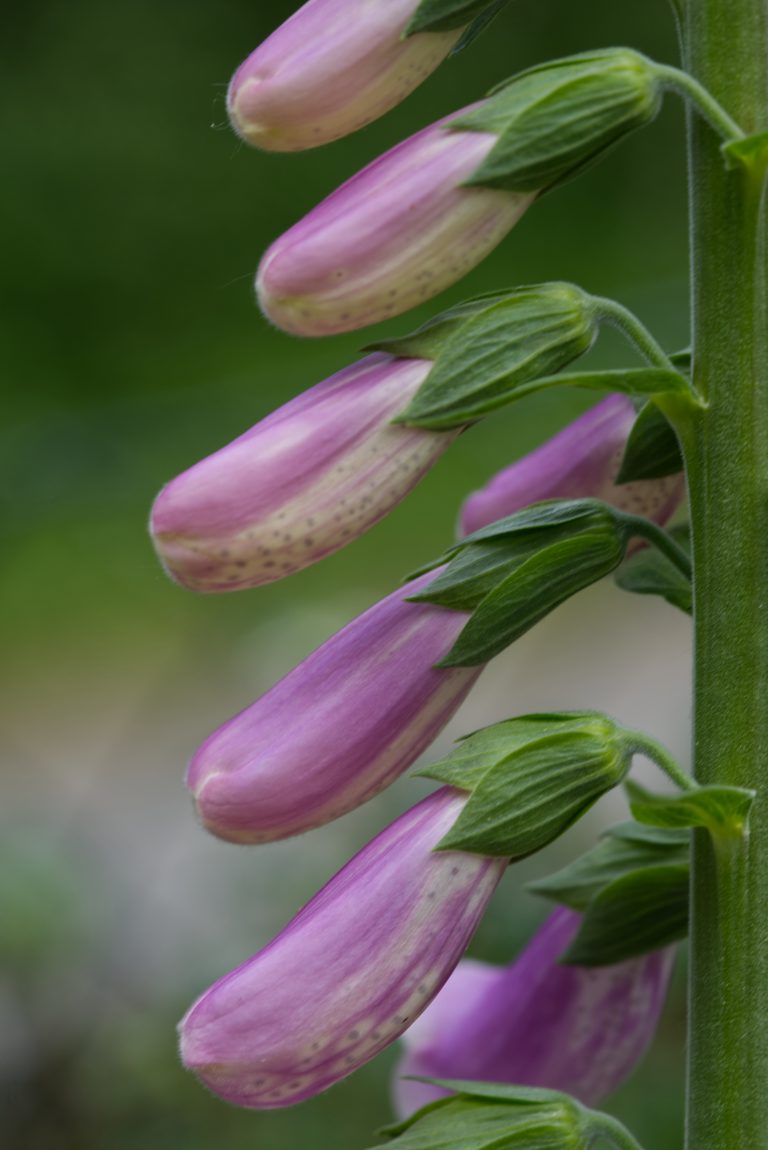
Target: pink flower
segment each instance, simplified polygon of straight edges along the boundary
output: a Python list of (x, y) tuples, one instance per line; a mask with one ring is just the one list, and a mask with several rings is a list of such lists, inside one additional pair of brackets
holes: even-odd
[(594, 498), (602, 500), (623, 511), (647, 517), (663, 526), (685, 498), (685, 481), (683, 473), (659, 479), (638, 481), (620, 485), (615, 484), (625, 445), (636, 416), (634, 405), (625, 396), (611, 395), (586, 412), (541, 446), (495, 475), (486, 486), (468, 497), (460, 512), (460, 533), (468, 535), (535, 502), (556, 498)]
[(182, 1061), (214, 1092), (230, 1102), (253, 1108), (284, 1107), (311, 1097), (349, 1075), (396, 1039), (433, 999), (461, 957), (506, 866), (506, 861), (458, 852), (433, 850), (457, 817), (467, 796), (445, 787), (407, 812), (358, 853), (305, 907), (267, 947), (220, 980), (197, 1000), (180, 1024)]
[(462, 29), (403, 37), (404, 31), (419, 4), (418, 0), (308, 0), (239, 66), (228, 91), (228, 110), (234, 130), (250, 144), (273, 151), (294, 151), (318, 146), (348, 134), (373, 121), (399, 103), (441, 63), (462, 34)]
[(257, 278), (258, 299), (266, 315), (286, 331), (305, 336), (325, 336), (362, 327), (401, 313), (434, 296), (467, 273), (493, 249), (520, 218), (535, 196), (488, 188), (463, 186), (497, 141), (490, 132), (449, 130), (450, 122), (465, 113), (459, 112), (408, 138), (350, 179), (271, 245), (261, 262)]
[(464, 959), (434, 1002), (405, 1036), (406, 1051), (395, 1072), (394, 1090), (396, 1110), (402, 1118), (446, 1093), (430, 1084), (407, 1080), (407, 1075), (545, 1087), (570, 1094), (591, 1107), (619, 1086), (642, 1058), (654, 1035), (665, 998), (674, 955), (672, 948), (610, 966), (584, 967), (561, 965), (558, 961), (578, 931), (581, 915), (562, 907), (554, 912), (511, 966), (500, 968)]
[(460, 706), (483, 668), (440, 669), (433, 665), (447, 653), (468, 617), (463, 613), (405, 600), (434, 577), (432, 573), (386, 597), (335, 635), (259, 699), (212, 734), (194, 756), (187, 775), (202, 821), (211, 832), (232, 841), (256, 843), (284, 838), (324, 824), (366, 802), (403, 773), (430, 744)]
[(260, 586), (297, 571), (340, 549), (378, 522), (412, 489), (459, 432), (438, 433), (391, 424), (392, 419), (410, 400), (431, 368), (432, 361), (374, 354), (316, 385), (267, 417), (245, 434), (172, 480), (155, 499), (150, 527), (158, 554), (172, 578), (195, 591), (218, 592)]

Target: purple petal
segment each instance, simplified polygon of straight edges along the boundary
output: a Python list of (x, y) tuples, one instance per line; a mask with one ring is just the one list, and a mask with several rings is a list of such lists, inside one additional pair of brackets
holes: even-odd
[(394, 1087), (396, 1110), (403, 1118), (444, 1093), (429, 1084), (402, 1081), (404, 1075), (465, 1079), (545, 1087), (569, 1093), (588, 1105), (597, 1104), (630, 1074), (652, 1041), (665, 998), (674, 952), (670, 949), (608, 967), (572, 967), (557, 963), (577, 931), (581, 916), (563, 907), (552, 914), (517, 960), (505, 969), (463, 961), (434, 1003), (406, 1036), (406, 1052), (397, 1069)]
[(611, 395), (571, 423), (546, 443), (494, 476), (484, 488), (471, 495), (463, 505), (460, 520), (460, 534), (469, 534), (534, 502), (554, 498), (597, 498), (625, 511), (651, 518), (661, 525), (668, 520), (684, 499), (685, 483), (683, 474), (619, 485), (614, 483), (636, 412), (629, 399), (620, 395)]
[(373, 121), (400, 102), (443, 61), (463, 31), (418, 34), (405, 39), (401, 37), (420, 0), (340, 0), (308, 0), (244, 61), (233, 77), (228, 94), (228, 108), (233, 127), (247, 142), (270, 150), (289, 151), (315, 147), (344, 136)]
[(307, 905), (272, 943), (209, 989), (193, 1006), (180, 1025), (182, 1059), (212, 1091), (229, 1101), (253, 1108), (283, 1107), (309, 1098), (350, 1074), (396, 1039), (437, 993), (460, 958), (506, 866), (506, 861), (458, 852), (432, 852), (458, 816), (467, 796), (446, 787), (410, 810), (363, 849)]
[(462, 111), (430, 126), (390, 150), (340, 187), (271, 246), (261, 261), (256, 286), (262, 308), (270, 319), (287, 331), (311, 337), (352, 330), (401, 313), (434, 296), (467, 273), (494, 248), (525, 211), (535, 197), (482, 187), (461, 187), (497, 141), (491, 133), (450, 131), (446, 125)]
[(452, 717), (483, 668), (437, 668), (433, 665), (447, 653), (468, 617), (463, 613), (405, 600), (435, 577), (431, 573), (388, 596), (327, 641), (266, 694), (211, 735), (192, 760), (186, 781), (195, 795), (200, 815), (208, 830), (231, 841), (264, 842), (287, 837), (324, 824), (366, 802), (406, 770)]
[(404, 498), (458, 434), (429, 432), (390, 423), (394, 416), (405, 407), (431, 369), (432, 361), (375, 354), (323, 381), (271, 414), (242, 436), (172, 480), (159, 494), (152, 511), (151, 530), (159, 554), (170, 575), (189, 589), (207, 592), (231, 591), (265, 584), (297, 571), (338, 550), (373, 526)]

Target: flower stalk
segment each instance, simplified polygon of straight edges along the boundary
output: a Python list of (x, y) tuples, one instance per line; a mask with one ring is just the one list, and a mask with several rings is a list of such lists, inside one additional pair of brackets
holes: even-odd
[[(687, 1147), (692, 1150), (761, 1145), (768, 1122), (768, 950), (765, 944), (765, 909), (768, 904), (768, 630), (768, 556), (764, 543), (768, 526), (768, 267), (765, 232), (765, 184), (750, 170), (726, 171), (717, 141), (707, 126), (690, 118), (690, 141), (695, 385), (707, 403), (679, 424), (687, 462), (693, 531), (695, 630), (695, 770), (698, 781), (756, 788), (750, 839), (718, 864), (707, 833), (696, 832), (693, 846)], [(682, 32), (686, 67), (749, 133), (768, 129), (768, 6), (764, 0), (689, 0), (683, 13)]]

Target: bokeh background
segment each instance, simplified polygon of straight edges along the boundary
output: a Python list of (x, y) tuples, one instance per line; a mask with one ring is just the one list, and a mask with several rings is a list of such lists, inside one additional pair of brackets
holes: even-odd
[[(227, 128), (223, 96), (233, 68), (295, 7), (294, 0), (40, 0), (7, 6), (2, 20), (2, 270), (1, 587), (3, 796), (0, 817), (0, 1136), (7, 1150), (293, 1149), (326, 1140), (340, 1150), (367, 1147), (390, 1116), (387, 1082), (397, 1053), (392, 1051), (322, 1098), (286, 1112), (240, 1113), (207, 1094), (176, 1062), (175, 1023), (207, 984), (261, 946), (353, 851), (425, 790), (406, 778), (363, 810), (297, 841), (254, 850), (218, 843), (199, 829), (182, 783), (184, 764), (204, 735), (268, 687), (319, 642), (448, 543), (461, 497), (594, 401), (569, 391), (528, 400), (467, 433), (411, 497), (368, 536), (314, 568), (261, 591), (197, 598), (165, 580), (144, 529), (151, 500), (161, 484), (298, 392), (352, 360), (371, 336), (409, 330), (439, 305), (494, 287), (558, 277), (621, 299), (650, 324), (669, 349), (687, 344), (687, 271), (683, 115), (672, 97), (656, 124), (532, 209), (493, 257), (431, 307), (373, 331), (317, 342), (297, 341), (267, 327), (252, 301), (251, 277), (264, 246), (346, 176), (411, 131), (472, 100), (511, 72), (559, 54), (624, 42), (670, 62), (676, 57), (674, 29), (666, 0), (617, 5), (614, 0), (515, 0), (487, 33), (380, 123), (326, 149), (287, 157), (246, 150)], [(690, 625), (672, 609), (602, 584), (562, 608), (495, 663), (431, 756), (461, 732), (529, 708), (597, 706), (648, 728), (686, 758)], [(651, 1057), (609, 1104), (655, 1150), (681, 1146), (684, 1009), (680, 974)], [(553, 849), (510, 872), (472, 948), (478, 957), (507, 962), (547, 911), (523, 886), (589, 845), (602, 826), (624, 814), (615, 796)], [(633, 354), (608, 334), (593, 355), (606, 364), (630, 362)]]

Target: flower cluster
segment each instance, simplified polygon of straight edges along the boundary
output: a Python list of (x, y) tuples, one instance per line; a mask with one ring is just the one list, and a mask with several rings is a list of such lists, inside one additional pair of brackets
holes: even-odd
[[(651, 1037), (666, 985), (670, 956), (661, 954), (590, 972), (556, 965), (577, 923), (572, 912), (557, 912), (518, 961), (505, 971), (463, 964), (430, 1008), (459, 961), (509, 860), (438, 847), (467, 803), (467, 791), (448, 785), (407, 812), (354, 857), (267, 947), (209, 988), (181, 1023), (182, 1059), (216, 1094), (246, 1107), (271, 1108), (299, 1102), (336, 1083), (396, 1039), (429, 1007), (411, 1036), (402, 1071), (561, 1086), (592, 1102), (628, 1074)], [(206, 829), (233, 842), (264, 843), (314, 829), (369, 800), (410, 767), (450, 720), (483, 669), (439, 667), (466, 620), (465, 612), (411, 600), (440, 573), (430, 572), (376, 604), (330, 639), (260, 698), (211, 734), (191, 760), (187, 781)], [(152, 507), (151, 531), (160, 559), (173, 579), (198, 593), (250, 589), (292, 574), (345, 546), (381, 519), (408, 493), (462, 430), (430, 431), (393, 421), (409, 404), (434, 365), (428, 352), (375, 352), (318, 384), (167, 484)], [(357, 174), (272, 245), (260, 264), (257, 285), (262, 309), (285, 331), (325, 336), (369, 324), (412, 307), (454, 282), (494, 247), (535, 199), (536, 192), (474, 184), (471, 179), (502, 135), (467, 125), (465, 111), (426, 128)], [(239, 67), (228, 92), (235, 131), (251, 143), (280, 152), (312, 147), (353, 131), (395, 105), (448, 54), (465, 26), (405, 35), (418, 0), (310, 0)], [(541, 499), (593, 497), (664, 523), (683, 497), (680, 477), (616, 486), (615, 477), (635, 412), (628, 398), (607, 397), (543, 447), (503, 471), (463, 505), (460, 530), (466, 534)], [(414, 1084), (398, 1087), (399, 1108), (408, 1111), (435, 1092)]]

